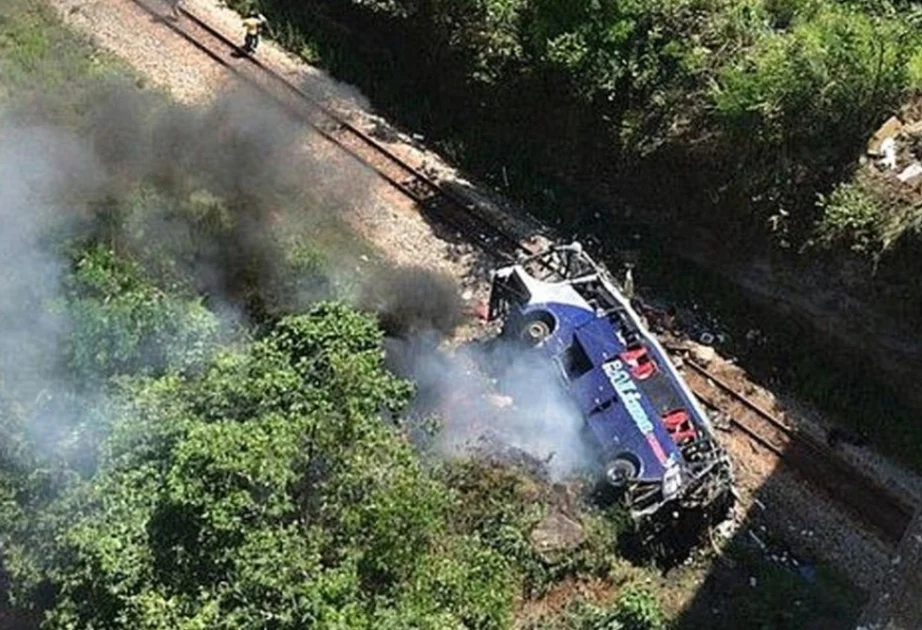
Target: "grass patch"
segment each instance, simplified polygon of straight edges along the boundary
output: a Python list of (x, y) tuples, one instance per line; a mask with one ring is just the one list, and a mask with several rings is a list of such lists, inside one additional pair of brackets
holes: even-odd
[(75, 104), (88, 87), (88, 80), (115, 74), (127, 75), (127, 66), (112, 55), (94, 49), (86, 39), (65, 28), (52, 9), (43, 3), (30, 0), (5, 0), (0, 7), (0, 104), (13, 105), (34, 102), (50, 89), (60, 94), (72, 93)]

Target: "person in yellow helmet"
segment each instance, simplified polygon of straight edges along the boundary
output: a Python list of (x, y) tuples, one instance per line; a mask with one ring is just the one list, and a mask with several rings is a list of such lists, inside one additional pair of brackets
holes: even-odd
[(250, 11), (243, 20), (243, 24), (245, 31), (245, 39), (243, 49), (247, 54), (254, 54), (259, 43), (259, 39), (262, 31), (266, 26), (267, 21), (263, 15), (255, 11)]
[(170, 18), (174, 20), (178, 20), (180, 16), (181, 2), (182, 4), (183, 0), (169, 0), (170, 12)]

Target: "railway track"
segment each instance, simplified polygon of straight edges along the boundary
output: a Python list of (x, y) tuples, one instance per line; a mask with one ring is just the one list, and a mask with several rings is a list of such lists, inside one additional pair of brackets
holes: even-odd
[[(244, 82), (267, 95), (294, 117), (305, 121), (316, 133), (363, 165), (418, 205), (433, 221), (449, 227), (458, 237), (474, 243), (484, 252), (506, 261), (532, 252), (514, 236), (480, 211), (473, 202), (410, 164), (282, 75), (253, 56), (245, 55), (236, 43), (191, 12), (181, 9), (182, 18), (174, 22), (163, 18), (168, 8), (161, 0), (131, 0), (138, 6)], [(775, 454), (788, 466), (842, 507), (852, 517), (876, 533), (883, 541), (896, 545), (911, 521), (914, 508), (851, 465), (841, 459), (824, 444), (786, 424), (767, 410), (761, 408), (701, 365), (685, 358), (685, 376), (693, 392), (707, 405), (728, 415), (737, 428), (763, 447)]]
[(268, 96), (293, 117), (304, 122), (324, 139), (370, 170), (416, 204), (424, 214), (429, 216), (435, 226), (450, 229), (456, 240), (474, 241), (483, 251), (505, 261), (514, 260), (519, 253), (531, 253), (519, 240), (495, 225), (495, 220), (487, 218), (475, 204), (457, 191), (412, 165), (281, 74), (252, 55), (246, 55), (237, 43), (193, 13), (180, 6), (180, 20), (167, 19), (168, 5), (161, 0), (131, 0), (136, 5), (166, 26), (243, 82)]
[(914, 507), (859, 469), (845, 461), (823, 442), (787, 423), (781, 418), (752, 401), (723, 379), (693, 360), (685, 357), (683, 361), (686, 380), (696, 395), (707, 405), (727, 415), (735, 427), (761, 446), (776, 455), (784, 465), (788, 467), (842, 508), (851, 517), (878, 535), (885, 542), (894, 547), (901, 540), (914, 515)]

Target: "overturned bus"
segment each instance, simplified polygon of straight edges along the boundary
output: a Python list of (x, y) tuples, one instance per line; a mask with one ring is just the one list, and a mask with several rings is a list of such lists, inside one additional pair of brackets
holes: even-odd
[(582, 413), (587, 441), (596, 446), (605, 479), (620, 492), (634, 518), (640, 520), (670, 508), (670, 513), (688, 509), (705, 510), (731, 500), (732, 477), (729, 459), (716, 438), (707, 415), (654, 336), (650, 332), (605, 269), (592, 260), (578, 243), (556, 246), (493, 272), (488, 319), (502, 323), (499, 337), (523, 344), (543, 360), (554, 362), (563, 385)]

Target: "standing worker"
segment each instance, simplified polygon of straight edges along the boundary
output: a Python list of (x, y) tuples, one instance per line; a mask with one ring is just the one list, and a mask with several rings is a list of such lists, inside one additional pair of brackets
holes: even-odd
[(180, 12), (181, 4), (184, 0), (169, 0), (169, 3), (171, 12), (170, 17), (174, 20), (178, 20), (180, 16)]
[(245, 41), (242, 49), (249, 54), (254, 54), (258, 45), (262, 29), (266, 27), (267, 21), (263, 15), (255, 11), (250, 11), (243, 20), (243, 24), (245, 31)]

